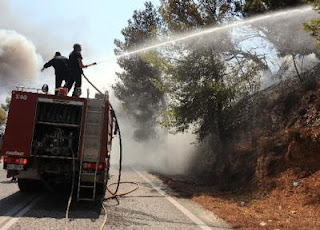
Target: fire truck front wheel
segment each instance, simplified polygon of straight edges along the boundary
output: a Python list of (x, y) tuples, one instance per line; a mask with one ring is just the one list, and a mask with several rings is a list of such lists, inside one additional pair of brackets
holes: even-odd
[(28, 179), (23, 179), (19, 178), (18, 181), (18, 186), (21, 192), (39, 192), (41, 189), (40, 181), (36, 180)]

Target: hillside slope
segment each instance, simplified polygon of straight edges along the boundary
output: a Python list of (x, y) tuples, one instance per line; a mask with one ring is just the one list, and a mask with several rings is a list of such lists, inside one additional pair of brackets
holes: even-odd
[(303, 76), (306, 80), (302, 83), (297, 80), (288, 80), (258, 93), (240, 102), (230, 111), (225, 116), (225, 121), (220, 136), (220, 141), (215, 137), (210, 150), (199, 156), (200, 162), (195, 167), (204, 168), (203, 173), (193, 181), (187, 180), (178, 180), (174, 177), (163, 178), (173, 189), (181, 195), (189, 197), (219, 215), (239, 229), (320, 229), (320, 85), (320, 79), (317, 75), (320, 71), (319, 66)]

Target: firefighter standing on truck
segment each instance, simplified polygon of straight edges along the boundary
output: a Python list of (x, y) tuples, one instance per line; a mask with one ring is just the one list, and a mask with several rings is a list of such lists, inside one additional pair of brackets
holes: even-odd
[(69, 56), (69, 72), (70, 76), (68, 81), (65, 87), (68, 88), (68, 93), (73, 86), (74, 82), (75, 84), (72, 96), (80, 97), (81, 93), (81, 87), (82, 81), (81, 76), (83, 72), (83, 70), (82, 69), (88, 67), (85, 65), (83, 65), (82, 60), (83, 59), (81, 53), (82, 49), (80, 44), (74, 44), (73, 49)]
[(68, 58), (61, 56), (61, 54), (60, 52), (56, 52), (53, 59), (52, 59), (45, 64), (41, 70), (42, 71), (46, 68), (53, 66), (55, 70), (55, 77), (56, 75), (55, 84), (55, 93), (57, 96), (58, 92), (58, 91), (62, 84), (62, 80), (63, 81), (67, 82), (69, 74), (68, 67)]

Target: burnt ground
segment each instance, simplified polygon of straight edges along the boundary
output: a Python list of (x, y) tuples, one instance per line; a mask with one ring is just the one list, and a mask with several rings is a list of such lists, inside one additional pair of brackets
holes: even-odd
[(236, 229), (246, 230), (267, 229), (273, 230), (278, 229), (288, 229), (293, 230), (298, 229), (315, 230), (320, 229), (320, 170), (310, 175), (297, 174), (291, 170), (281, 173), (275, 180), (275, 188), (270, 191), (255, 191), (243, 189), (228, 191), (221, 191), (221, 189), (214, 186), (201, 185), (173, 177), (159, 176), (177, 195), (190, 199), (200, 204), (205, 208), (211, 211), (219, 217), (227, 222)]

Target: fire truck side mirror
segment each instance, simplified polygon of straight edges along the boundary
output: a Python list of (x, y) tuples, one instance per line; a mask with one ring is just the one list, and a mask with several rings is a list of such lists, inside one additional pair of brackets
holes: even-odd
[(48, 93), (49, 89), (48, 85), (46, 84), (45, 83), (42, 87), (42, 92), (46, 94)]

